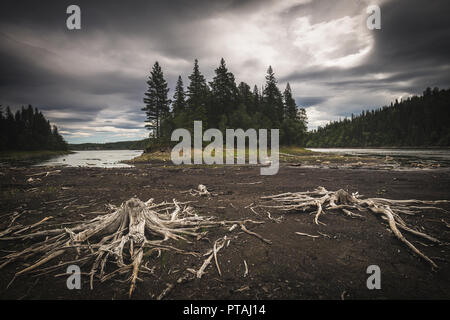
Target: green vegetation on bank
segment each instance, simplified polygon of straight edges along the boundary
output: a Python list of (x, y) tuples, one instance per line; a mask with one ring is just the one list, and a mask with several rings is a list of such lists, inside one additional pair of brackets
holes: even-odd
[[(281, 163), (291, 163), (299, 165), (309, 165), (352, 164), (356, 164), (360, 165), (360, 162), (377, 164), (383, 162), (383, 159), (367, 156), (351, 156), (317, 152), (294, 146), (282, 146), (279, 150), (279, 159)], [(154, 151), (145, 153), (131, 160), (124, 161), (125, 163), (136, 164), (143, 163), (163, 164), (169, 166), (173, 165), (171, 158), (171, 150), (166, 148), (167, 149), (155, 149)], [(201, 167), (205, 166), (212, 167), (219, 167), (225, 165), (226, 153), (226, 149), (224, 145), (223, 158), (225, 164), (218, 164), (208, 165), (204, 164), (200, 165), (182, 165), (187, 166)], [(246, 164), (249, 164), (249, 151), (246, 147), (245, 154)], [(191, 150), (191, 158), (193, 163), (194, 150)], [(237, 150), (234, 150), (234, 158), (236, 161), (237, 154)]]
[(25, 162), (34, 162), (49, 159), (53, 157), (68, 154), (72, 152), (68, 151), (43, 150), (38, 151), (0, 151), (0, 162), (14, 163)]
[(389, 106), (370, 111), (364, 111), (359, 115), (341, 121), (333, 122), (308, 134), (307, 147), (411, 147), (450, 146), (450, 89), (444, 90), (426, 88), (422, 96), (414, 96), (400, 102), (396, 101)]
[[(171, 150), (168, 148), (164, 149), (156, 149), (151, 152), (147, 152), (131, 160), (124, 162), (131, 163), (138, 163), (161, 162), (171, 162)], [(310, 156), (314, 154), (319, 154), (303, 148), (292, 146), (285, 146), (280, 148), (279, 152), (280, 154), (280, 159), (287, 159), (293, 156)], [(247, 146), (245, 150), (245, 155), (246, 163), (248, 163), (250, 152)], [(226, 145), (223, 148), (223, 162), (225, 163), (226, 158), (227, 154)], [(196, 151), (193, 149), (191, 149), (191, 158), (193, 162), (195, 152), (201, 153), (201, 150)], [(238, 151), (237, 149), (233, 149), (234, 155), (234, 159), (236, 159)], [(256, 153), (257, 159), (259, 156), (259, 150), (257, 150)], [(215, 150), (213, 150), (212, 155), (213, 157), (215, 154)], [(267, 150), (270, 156), (270, 148)]]
[(83, 150), (144, 150), (148, 146), (150, 139), (142, 139), (144, 140), (132, 141), (125, 141), (106, 143), (91, 143), (73, 144), (69, 144), (69, 149), (78, 151)]
[(43, 150), (60, 151), (64, 151), (68, 150), (67, 143), (59, 133), (56, 126), (51, 126), (50, 123), (38, 109), (29, 105), (27, 109), (23, 107), (14, 114), (13, 114), (8, 106), (5, 113), (0, 105), (0, 151), (38, 151)]

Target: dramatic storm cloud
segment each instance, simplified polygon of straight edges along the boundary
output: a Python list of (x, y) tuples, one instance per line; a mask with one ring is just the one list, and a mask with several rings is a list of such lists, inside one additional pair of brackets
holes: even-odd
[[(179, 73), (187, 86), (194, 59), (198, 57), (201, 70), (210, 81), (221, 56), (238, 80), (262, 87), (267, 66), (272, 65), (282, 90), (289, 81), (298, 104), (307, 108), (310, 129), (368, 108), (384, 106), (395, 99), (421, 93), (427, 86), (450, 87), (450, 36), (449, 1), (401, 0), (343, 0), (339, 1), (313, 0), (256, 0), (96, 1), (3, 1), (0, 5), (0, 104), (15, 108), (29, 104), (39, 107), (52, 122), (56, 124), (69, 142), (96, 142), (138, 139), (149, 135), (144, 128), (143, 97), (150, 68), (157, 59), (172, 90)], [(66, 30), (66, 9), (72, 3), (81, 7), (81, 30)], [(372, 4), (381, 6), (381, 30), (367, 30), (367, 7)]]

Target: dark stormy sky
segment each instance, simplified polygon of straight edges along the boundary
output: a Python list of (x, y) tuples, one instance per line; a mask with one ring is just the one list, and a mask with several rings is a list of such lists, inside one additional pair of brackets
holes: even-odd
[[(180, 73), (186, 85), (195, 58), (199, 59), (201, 70), (210, 81), (220, 58), (224, 57), (230, 70), (235, 74), (237, 80), (262, 86), (267, 67), (272, 64), (282, 90), (289, 80), (298, 105), (306, 107), (311, 128), (364, 109), (382, 106), (395, 99), (421, 93), (427, 86), (450, 87), (450, 0), (232, 0), (114, 1), (40, 1), (2, 0), (0, 4), (0, 104), (15, 108), (29, 104), (39, 107), (52, 122), (56, 124), (69, 142), (99, 142), (137, 139), (146, 136), (142, 99), (149, 71), (155, 60), (159, 61), (171, 89)], [(74, 3), (81, 7), (81, 30), (69, 31), (66, 27), (66, 7)], [(368, 30), (366, 26), (368, 4), (378, 4), (381, 8), (381, 30)]]

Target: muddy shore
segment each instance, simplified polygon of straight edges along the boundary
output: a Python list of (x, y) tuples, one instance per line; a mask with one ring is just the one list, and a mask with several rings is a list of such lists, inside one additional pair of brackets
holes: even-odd
[[(327, 225), (314, 225), (313, 216), (306, 213), (282, 213), (271, 210), (271, 217), (280, 221), (270, 220), (266, 211), (260, 210), (255, 213), (248, 208), (249, 204), (261, 202), (261, 196), (291, 191), (306, 191), (322, 185), (329, 190), (345, 189), (371, 197), (375, 196), (396, 199), (450, 200), (450, 170), (446, 168), (399, 171), (391, 170), (371, 170), (367, 168), (306, 168), (283, 164), (278, 174), (273, 176), (260, 176), (260, 168), (247, 166), (203, 167), (165, 167), (161, 165), (138, 164), (133, 168), (80, 168), (0, 167), (1, 203), (0, 231), (7, 227), (14, 212), (21, 214), (15, 222), (25, 225), (36, 222), (47, 216), (54, 217), (47, 223), (57, 225), (73, 221), (87, 220), (106, 212), (106, 204), (119, 205), (134, 195), (141, 199), (192, 201), (199, 214), (212, 215), (221, 220), (251, 219), (265, 221), (263, 225), (254, 225), (250, 229), (273, 241), (271, 245), (239, 231), (228, 247), (223, 249), (218, 256), (222, 273), (221, 278), (212, 264), (204, 277), (175, 286), (165, 298), (170, 299), (342, 299), (450, 299), (450, 251), (447, 245), (433, 246), (411, 235), (407, 237), (439, 265), (439, 270), (432, 272), (430, 266), (415, 256), (395, 238), (381, 219), (372, 214), (364, 213), (364, 219), (352, 219), (340, 214), (325, 213), (320, 220)], [(127, 299), (128, 284), (114, 280), (103, 283), (94, 282), (94, 290), (89, 289), (89, 276), (82, 275), (82, 290), (67, 290), (64, 271), (40, 276), (26, 275), (18, 278), (6, 289), (15, 272), (24, 267), (22, 263), (6, 265), (0, 272), (0, 299)], [(171, 253), (165, 253), (161, 258), (149, 257), (149, 264), (155, 266), (154, 274), (142, 276), (133, 295), (133, 299), (155, 299), (169, 284), (175, 284), (181, 273), (187, 268), (199, 269), (203, 259)], [(408, 224), (417, 226), (446, 243), (450, 243), (449, 214), (444, 212), (430, 210), (419, 215), (403, 217)], [(378, 265), (381, 270), (381, 290), (368, 290), (366, 268), (370, 265)], [(194, 244), (192, 249), (202, 253), (211, 248), (211, 242), (226, 233), (226, 229), (218, 229), (210, 232), (205, 240)], [(203, 184), (218, 195), (210, 198), (192, 196), (183, 192), (199, 185)], [(31, 243), (0, 241), (1, 256), (9, 250), (23, 249)], [(295, 232), (314, 234), (326, 234), (317, 238), (298, 236)], [(45, 177), (34, 174), (54, 170), (61, 170)], [(248, 266), (248, 275), (244, 277), (245, 268), (244, 259)], [(82, 272), (90, 272), (82, 267)]]

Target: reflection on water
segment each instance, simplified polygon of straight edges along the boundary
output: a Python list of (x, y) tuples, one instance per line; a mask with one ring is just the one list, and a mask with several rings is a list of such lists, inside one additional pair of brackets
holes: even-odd
[(129, 160), (142, 154), (142, 150), (94, 150), (90, 151), (75, 151), (74, 153), (57, 157), (37, 164), (39, 166), (54, 166), (61, 165), (79, 167), (77, 166), (86, 167), (100, 167), (107, 168), (132, 167), (132, 165), (122, 163), (119, 161)]
[(354, 148), (356, 149), (348, 148), (309, 148), (309, 150), (317, 152), (323, 152), (340, 154), (364, 156), (365, 155), (380, 157), (391, 157), (396, 160), (403, 162), (423, 161), (427, 162), (443, 164), (447, 166), (450, 165), (450, 149), (374, 149)]

